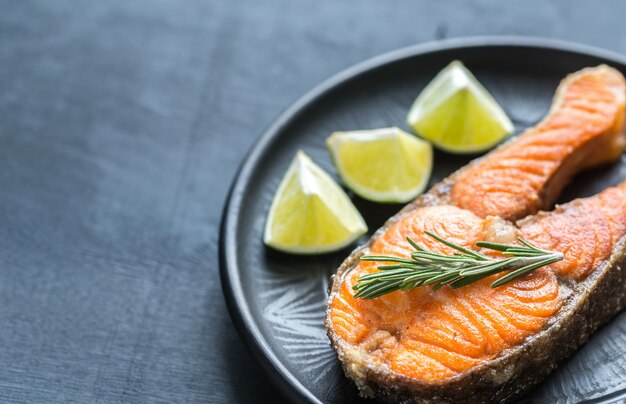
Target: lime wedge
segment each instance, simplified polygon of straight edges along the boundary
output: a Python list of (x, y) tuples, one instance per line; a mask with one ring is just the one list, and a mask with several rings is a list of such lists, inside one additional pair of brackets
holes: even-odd
[(487, 150), (497, 144), (513, 131), (513, 125), (505, 113), (495, 100), (464, 65), (459, 61), (454, 61), (440, 72), (426, 87), (417, 98), (410, 110), (407, 119), (408, 124), (414, 131), (432, 142), (438, 147), (446, 151), (454, 153), (473, 153)]
[(397, 128), (393, 127), (374, 130), (343, 132), (335, 132), (327, 140), (327, 145), (332, 156), (339, 175), (348, 187), (363, 198), (377, 202), (398, 203), (407, 202), (425, 190), (431, 173), (433, 157), (431, 144)]
[(265, 244), (283, 252), (302, 254), (316, 254), (338, 250), (350, 244), (367, 231), (365, 222), (346, 194), (323, 169), (317, 166), (304, 152), (299, 151), (282, 179), (272, 202), (265, 229), (264, 238)]

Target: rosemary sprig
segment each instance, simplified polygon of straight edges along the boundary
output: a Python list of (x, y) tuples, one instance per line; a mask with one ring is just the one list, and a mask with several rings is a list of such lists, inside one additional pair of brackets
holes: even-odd
[(452, 255), (445, 255), (427, 250), (408, 237), (408, 241), (416, 251), (411, 254), (411, 258), (388, 256), (367, 255), (359, 258), (363, 261), (385, 262), (378, 266), (379, 272), (364, 275), (358, 278), (357, 283), (353, 288), (356, 292), (355, 298), (372, 299), (397, 290), (409, 291), (419, 286), (432, 285), (434, 291), (447, 284), (454, 288), (458, 288), (500, 272), (511, 271), (490, 284), (493, 288), (503, 285), (542, 267), (564, 259), (562, 253), (541, 249), (518, 237), (521, 246), (510, 245), (480, 241), (476, 243), (477, 247), (498, 251), (511, 257), (505, 258), (495, 258), (489, 257), (446, 240), (430, 232), (424, 232), (429, 236), (458, 251)]

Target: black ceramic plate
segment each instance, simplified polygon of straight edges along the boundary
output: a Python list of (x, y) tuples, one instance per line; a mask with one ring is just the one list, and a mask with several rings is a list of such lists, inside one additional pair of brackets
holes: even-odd
[[(285, 255), (268, 249), (262, 244), (262, 233), (268, 208), (279, 181), (297, 150), (302, 149), (331, 174), (334, 170), (325, 147), (325, 139), (333, 131), (377, 128), (392, 126), (405, 127), (405, 116), (414, 98), (439, 70), (455, 59), (462, 60), (500, 103), (514, 122), (517, 133), (534, 124), (546, 114), (556, 87), (563, 76), (581, 68), (606, 63), (626, 73), (626, 58), (600, 50), (564, 43), (534, 39), (510, 38), (476, 38), (441, 42), (403, 49), (367, 61), (345, 71), (323, 83), (284, 112), (262, 136), (246, 158), (234, 183), (223, 217), (220, 242), (221, 273), (226, 300), (235, 323), (244, 339), (278, 386), (295, 401), (334, 403), (367, 402), (357, 397), (356, 390), (344, 376), (327, 338), (322, 322), (329, 277), (348, 254), (349, 250), (329, 255), (306, 257)], [(626, 400), (626, 315), (621, 315), (601, 330), (581, 349), (529, 395), (525, 402), (610, 402)], [(576, 178), (563, 194), (561, 202), (593, 194), (626, 178), (626, 159), (616, 165), (586, 173)], [(397, 205), (377, 205), (352, 197), (368, 223), (371, 233), (401, 207)], [(471, 158), (436, 152), (432, 185), (468, 162)]]

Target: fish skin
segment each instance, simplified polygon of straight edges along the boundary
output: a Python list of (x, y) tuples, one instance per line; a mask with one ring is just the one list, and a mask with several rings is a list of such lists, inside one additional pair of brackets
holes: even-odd
[[(515, 145), (519, 138), (510, 141), (493, 152), (456, 172), (408, 205), (376, 232), (368, 243), (354, 251), (343, 263), (330, 283), (325, 322), (329, 337), (348, 377), (354, 380), (363, 396), (376, 398), (388, 402), (424, 403), (433, 402), (507, 402), (519, 396), (541, 380), (556, 367), (559, 361), (568, 356), (587, 340), (590, 334), (624, 307), (626, 299), (623, 295), (626, 275), (623, 270), (626, 238), (614, 236), (621, 230), (610, 232), (614, 246), (607, 260), (597, 268), (590, 264), (594, 270), (577, 282), (566, 277), (558, 278), (561, 299), (558, 311), (534, 332), (524, 336), (520, 342), (512, 344), (490, 359), (484, 360), (452, 375), (442, 371), (442, 377), (428, 380), (408, 376), (400, 372), (390, 371), (381, 365), (385, 359), (365, 357), (333, 329), (332, 309), (333, 301), (351, 271), (359, 265), (359, 257), (369, 252), (386, 231), (418, 209), (425, 207), (451, 204), (455, 202), (450, 193), (459, 177), (488, 159), (493, 154)], [(607, 136), (602, 138), (604, 148), (621, 147), (620, 143)], [(374, 336), (373, 343), (384, 344), (388, 336), (383, 329), (379, 334)], [(618, 132), (623, 128), (623, 117), (617, 117), (612, 129)], [(523, 232), (525, 226), (531, 226), (532, 219), (519, 222)], [(588, 165), (606, 162), (602, 159), (588, 159)], [(538, 203), (529, 210), (534, 213), (544, 205)], [(524, 214), (515, 212), (507, 218), (515, 218)], [(390, 300), (402, 307), (402, 300)], [(528, 211), (526, 204), (520, 212)], [(540, 213), (542, 218), (551, 213)]]

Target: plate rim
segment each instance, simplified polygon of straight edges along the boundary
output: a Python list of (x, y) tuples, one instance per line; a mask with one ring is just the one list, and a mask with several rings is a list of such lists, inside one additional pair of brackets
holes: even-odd
[(267, 374), (282, 393), (294, 402), (322, 403), (285, 366), (277, 357), (260, 331), (257, 320), (252, 314), (242, 288), (239, 276), (239, 267), (234, 249), (228, 247), (236, 244), (236, 229), (238, 221), (238, 214), (245, 191), (245, 186), (257, 161), (280, 132), (312, 104), (336, 87), (369, 72), (407, 59), (426, 54), (459, 49), (502, 46), (509, 47), (522, 47), (565, 52), (590, 56), (626, 65), (626, 56), (619, 53), (590, 45), (549, 38), (521, 36), (472, 36), (426, 42), (397, 49), (375, 56), (353, 65), (331, 76), (314, 87), (288, 106), (258, 137), (244, 157), (233, 178), (223, 208), (219, 230), (219, 270), (222, 290), (230, 316), (240, 337)]

